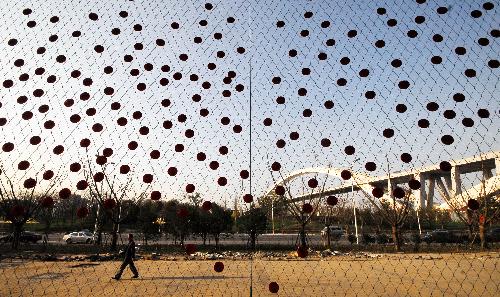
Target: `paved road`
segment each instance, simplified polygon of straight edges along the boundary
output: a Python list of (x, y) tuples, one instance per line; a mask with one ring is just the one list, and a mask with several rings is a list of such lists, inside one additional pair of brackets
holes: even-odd
[[(297, 234), (263, 234), (258, 237), (258, 244), (275, 245), (282, 245), (295, 246), (297, 239)], [(249, 236), (242, 234), (229, 234), (227, 235), (223, 234), (220, 240), (220, 244), (233, 245), (246, 245)], [(59, 244), (66, 244), (61, 238), (65, 235), (62, 233), (51, 233), (48, 237), (48, 243), (56, 245)], [(313, 245), (319, 245), (323, 243), (319, 234), (312, 234), (308, 236), (309, 243)], [(163, 235), (159, 241), (149, 243), (167, 244), (173, 243), (173, 238), (168, 236)], [(201, 237), (190, 237), (185, 241), (189, 243), (201, 244), (202, 242)], [(135, 234), (137, 243), (141, 243), (141, 234)], [(110, 240), (109, 234), (106, 234), (103, 239), (105, 242)], [(344, 244), (348, 244), (347, 239), (343, 238), (339, 241)], [(121, 235), (123, 241), (126, 242), (126, 232)], [(214, 243), (213, 238), (207, 239), (207, 243)]]

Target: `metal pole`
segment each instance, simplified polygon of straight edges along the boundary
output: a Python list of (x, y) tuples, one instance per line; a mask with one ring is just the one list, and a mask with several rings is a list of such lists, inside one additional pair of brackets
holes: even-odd
[(417, 208), (416, 212), (417, 216), (417, 219), (419, 231), (420, 236), (422, 234), (420, 222), (419, 216), (419, 212)]
[(354, 198), (354, 183), (352, 180), (352, 185), (351, 189), (353, 198), (353, 202), (354, 208), (353, 206), (354, 218), (355, 228), (356, 244), (359, 245), (358, 227), (357, 223), (356, 208), (356, 202)]
[(271, 203), (272, 203), (271, 213), (272, 225), (272, 232), (274, 236), (275, 233), (275, 229), (274, 214), (274, 198), (270, 198), (272, 199)]

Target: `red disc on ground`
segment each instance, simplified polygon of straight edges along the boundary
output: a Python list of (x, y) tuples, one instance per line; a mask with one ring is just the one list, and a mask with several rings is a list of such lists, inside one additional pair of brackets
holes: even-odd
[(222, 262), (218, 261), (219, 262), (215, 262), (214, 267), (214, 271), (218, 272), (218, 273), (222, 272), (224, 268), (224, 264)]
[(279, 289), (279, 285), (275, 282), (270, 282), (269, 285), (269, 291), (272, 293), (278, 293)]

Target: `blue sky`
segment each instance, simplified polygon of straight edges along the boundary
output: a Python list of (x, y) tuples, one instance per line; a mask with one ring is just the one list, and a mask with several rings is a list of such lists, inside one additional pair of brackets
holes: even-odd
[[(378, 168), (372, 175), (384, 175), (388, 156), (391, 170), (409, 170), (430, 164), (499, 149), (499, 111), (498, 70), (488, 67), (487, 61), (498, 58), (498, 41), (489, 33), (498, 27), (497, 7), (488, 11), (482, 7), (484, 0), (456, 4), (454, 0), (418, 4), (413, 1), (212, 1), (213, 10), (204, 9), (205, 1), (136, 1), (106, 2), (97, 1), (16, 1), (0, 4), (0, 12), (12, 22), (0, 35), (2, 53), (0, 79), (14, 79), (13, 88), (0, 88), (0, 117), (7, 118), (7, 125), (0, 127), (4, 142), (13, 142), (17, 148), (11, 153), (0, 153), (1, 162), (18, 181), (34, 175), (44, 166), (66, 177), (60, 187), (73, 187), (83, 174), (69, 172), (69, 164), (85, 160), (85, 151), (79, 147), (80, 138), (91, 138), (91, 154), (96, 153), (106, 147), (113, 147), (112, 163), (131, 165), (138, 189), (145, 187), (141, 182), (143, 174), (150, 173), (156, 176), (151, 188), (162, 191), (167, 199), (182, 197), (186, 183), (191, 183), (210, 201), (232, 200), (250, 191), (250, 182), (239, 177), (239, 172), (252, 164), (252, 192), (257, 196), (273, 183), (268, 168), (272, 162), (280, 161), (284, 175), (294, 170), (317, 166), (353, 167), (357, 171), (364, 171), (364, 164), (369, 161), (377, 162)], [(17, 162), (27, 159), (33, 166), (27, 171), (17, 171)], [(52, 155), (52, 147), (61, 144), (67, 148), (62, 156)], [(439, 139), (446, 134), (452, 135), (456, 141), (451, 145), (443, 145)], [(431, 100), (440, 104), (437, 112), (429, 112), (425, 106)], [(414, 159), (408, 165), (399, 159), (400, 153), (410, 153)], [(236, 77), (227, 85), (222, 82), (228, 71), (236, 71)], [(382, 131), (387, 128), (395, 129), (395, 137), (388, 139), (382, 137)], [(476, 113), (479, 108), (489, 109), (490, 117), (482, 120)], [(29, 145), (29, 138), (36, 134), (44, 140), (37, 146)], [(357, 149), (354, 156), (344, 155), (343, 148), (351, 144)], [(21, 120), (21, 113), (31, 109), (35, 115), (30, 121)], [(464, 117), (472, 118), (476, 124), (468, 129), (460, 123)], [(430, 127), (424, 130), (416, 125), (419, 119), (429, 119)], [(451, 98), (457, 91), (465, 95), (466, 101), (458, 103)], [(129, 122), (124, 128), (116, 125), (116, 118), (126, 116)], [(105, 127), (102, 133), (91, 132), (91, 126), (99, 122)], [(465, 78), (464, 69), (476, 69), (477, 78)], [(49, 119), (57, 123), (51, 131), (43, 129), (43, 123)], [(70, 122), (69, 117), (77, 112), (83, 119), (77, 125)], [(179, 171), (176, 177), (167, 176), (166, 169), (174, 165)], [(434, 66), (429, 59), (436, 54), (443, 58), (443, 63)], [(139, 142), (139, 148), (132, 152), (125, 147), (132, 140)], [(466, 47), (467, 55), (459, 56), (453, 52), (457, 46)], [(38, 99), (31, 94), (35, 88), (42, 88), (46, 93)], [(155, 149), (161, 152), (160, 160), (152, 160), (148, 154)], [(84, 90), (91, 94), (91, 100), (82, 101), (77, 98)], [(49, 104), (50, 111), (41, 115), (37, 110), (41, 104)], [(83, 73), (79, 79), (71, 78), (69, 72), (77, 68)], [(455, 119), (444, 119), (444, 110), (455, 110)], [(16, 78), (23, 72), (31, 74), (29, 81), (21, 82)], [(367, 100), (363, 94), (371, 89), (377, 93), (375, 99)], [(21, 94), (30, 97), (26, 104), (17, 104), (16, 100)], [(104, 96), (103, 89), (110, 86), (116, 90), (113, 96)], [(332, 146), (324, 149), (320, 144), (322, 138), (331, 139)], [(400, 90), (397, 83), (403, 80), (410, 82), (409, 89)], [(55, 63), (55, 57), (63, 53), (68, 59), (65, 63)], [(146, 136), (139, 135), (138, 128), (148, 126), (151, 132)], [(404, 62), (400, 68), (391, 67), (390, 62), (396, 58)], [(218, 186), (216, 180), (222, 176), (227, 178), (228, 186)], [(173, 152), (174, 145), (180, 143), (186, 147), (182, 153)], [(406, 113), (395, 112), (396, 104), (406, 104)], [(173, 129), (165, 130), (162, 126), (164, 120), (173, 121)], [(68, 97), (76, 100), (70, 109), (62, 104)], [(81, 83), (84, 77), (92, 78), (93, 84), (88, 88)], [(331, 99), (336, 106), (328, 111), (322, 104)], [(275, 144), (278, 139), (286, 140), (286, 148), (278, 149)], [(96, 44), (104, 45), (105, 51), (99, 55), (93, 49)], [(55, 84), (49, 84), (45, 81), (50, 74), (58, 76)], [(196, 135), (189, 139), (184, 136), (185, 129), (193, 129)], [(436, 14), (439, 6), (450, 7), (445, 15)], [(363, 79), (357, 73), (365, 67), (371, 73)], [(431, 40), (434, 34), (441, 34), (445, 39), (438, 43)], [(97, 114), (91, 117), (84, 114), (88, 108), (96, 108)], [(133, 111), (142, 111), (141, 120), (131, 119)], [(482, 12), (481, 18), (472, 18), (470, 12), (476, 9)], [(157, 38), (163, 38), (167, 44), (161, 48), (154, 43)], [(168, 109), (160, 106), (166, 97), (173, 103)], [(221, 164), (216, 171), (208, 167), (210, 160)], [(42, 76), (33, 75), (38, 66), (47, 70)], [(143, 92), (136, 90), (137, 83), (145, 83), (148, 88)], [(297, 96), (298, 88), (308, 88), (307, 96)], [(407, 30), (417, 30), (418, 36), (412, 39), (407, 36)], [(36, 49), (41, 46), (48, 48), (44, 55), (36, 55)], [(110, 65), (114, 68), (113, 74), (103, 74), (103, 68)], [(301, 114), (305, 108), (312, 110), (312, 117), (305, 118)], [(122, 60), (126, 53), (135, 57), (131, 64)], [(207, 161), (196, 161), (199, 151), (207, 155)], [(478, 38), (488, 38), (489, 46), (478, 45)], [(121, 102), (119, 111), (109, 109), (112, 102)], [(88, 19), (90, 11), (99, 14), (97, 22)], [(158, 80), (164, 77), (170, 80), (168, 86), (160, 86)], [(220, 155), (219, 146), (228, 146), (229, 154)], [(424, 24), (415, 24), (415, 16), (425, 16)], [(385, 40), (385, 48), (375, 48), (376, 40)], [(26, 62), (19, 68), (12, 64), (20, 57)], [(278, 96), (286, 97), (285, 105), (275, 104)], [(331, 38), (336, 40), (335, 46), (327, 47), (324, 42)], [(348, 85), (341, 87), (336, 83), (339, 78), (345, 78)], [(265, 117), (274, 120), (270, 128), (263, 125)], [(398, 25), (389, 28), (386, 21), (395, 18)], [(357, 30), (356, 38), (347, 38), (348, 30)], [(340, 65), (341, 57), (350, 57), (349, 65)], [(230, 117), (230, 125), (221, 125), (221, 117)], [(290, 140), (290, 132), (299, 132), (299, 140)], [(19, 40), (13, 48), (6, 43), (13, 37)], [(192, 94), (201, 94), (201, 102), (191, 101)], [(209, 109), (208, 117), (198, 115), (201, 108)], [(187, 115), (186, 123), (176, 121), (179, 114)], [(33, 29), (25, 25), (30, 19), (38, 23)], [(120, 36), (111, 35), (112, 28), (121, 28)], [(78, 39), (70, 36), (76, 29), (83, 33)], [(146, 63), (154, 64), (152, 72), (143, 70)], [(189, 74), (197, 74), (200, 79), (195, 82), (189, 80)], [(184, 74), (180, 81), (172, 79), (175, 72)], [(288, 57), (290, 48), (298, 51), (297, 57)], [(329, 57), (321, 62), (317, 57), (321, 51)], [(231, 91), (231, 97), (225, 98), (220, 94), (226, 89)], [(134, 50), (134, 43), (144, 44), (144, 50)], [(242, 133), (233, 133), (234, 124), (242, 127)], [(206, 68), (210, 61), (218, 66), (214, 71)], [(129, 74), (135, 68), (141, 70), (137, 78)], [(309, 29), (309, 37), (300, 37), (300, 31)], [(179, 61), (179, 54), (188, 54), (188, 61)], [(49, 35), (59, 36), (57, 42), (48, 42)], [(204, 81), (212, 83), (209, 90), (201, 88)], [(237, 83), (245, 86), (243, 93), (235, 90)], [(162, 65), (169, 65), (171, 70), (165, 73), (160, 70)], [(375, 11), (382, 6), (387, 13), (381, 16)], [(48, 20), (56, 14), (60, 21), (54, 24)], [(203, 39), (201, 45), (192, 42), (197, 35)], [(306, 66), (312, 72), (307, 76), (300, 74)], [(276, 75), (282, 79), (276, 86), (271, 81)], [(142, 32), (133, 31), (134, 24), (141, 24)], [(23, 15), (24, 8), (32, 8), (32, 15)], [(252, 69), (252, 94), (250, 98), (250, 64)], [(275, 25), (280, 19), (286, 23), (281, 29)], [(217, 51), (225, 51), (225, 58), (217, 58)], [(237, 47), (245, 47), (245, 54), (236, 53)], [(171, 22), (180, 23), (180, 29), (172, 29)], [(328, 19), (329, 28), (321, 28), (320, 24)], [(222, 33), (222, 39), (216, 40), (213, 33)], [(127, 18), (120, 17), (120, 11), (128, 11)], [(307, 11), (314, 13), (310, 19), (303, 16)], [(225, 20), (233, 16), (236, 21), (230, 24)], [(201, 27), (200, 20), (206, 20), (208, 24)]]

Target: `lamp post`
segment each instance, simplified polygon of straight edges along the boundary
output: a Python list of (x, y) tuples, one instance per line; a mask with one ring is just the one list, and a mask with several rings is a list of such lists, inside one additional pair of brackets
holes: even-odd
[[(356, 201), (354, 197), (354, 176), (352, 176), (351, 183), (351, 189), (353, 202), (353, 206), (354, 220), (355, 228), (356, 244), (359, 245), (358, 227), (357, 223), (356, 206)], [(360, 159), (358, 158), (354, 160), (353, 163), (359, 161)], [(353, 166), (351, 164), (351, 172)]]

